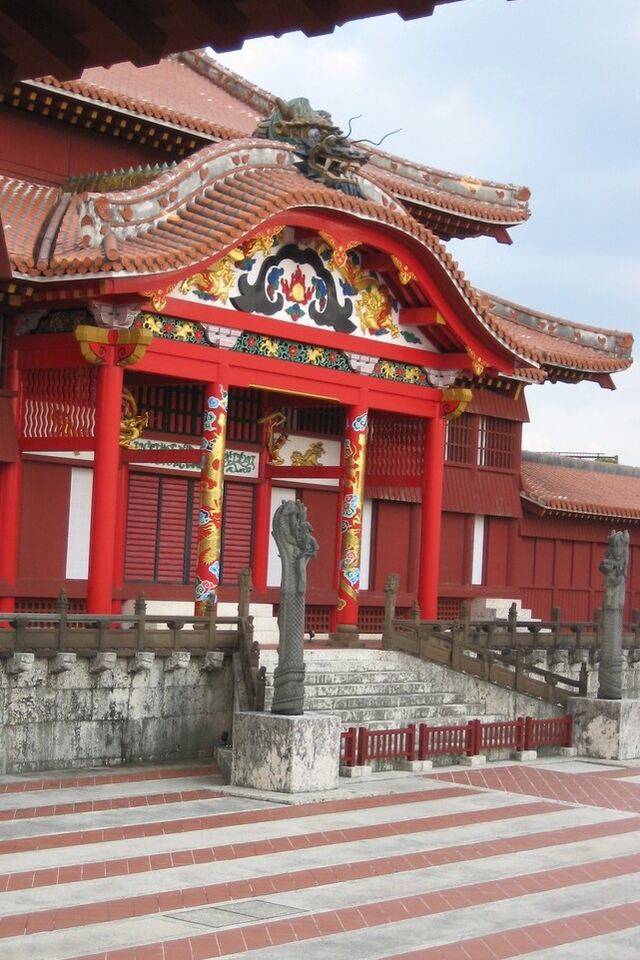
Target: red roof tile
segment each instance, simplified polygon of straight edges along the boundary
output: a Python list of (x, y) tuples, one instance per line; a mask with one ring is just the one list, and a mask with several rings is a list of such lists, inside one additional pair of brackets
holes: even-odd
[[(139, 68), (130, 63), (121, 63), (107, 69), (98, 67), (86, 70), (78, 80), (60, 81), (53, 77), (47, 77), (32, 83), (99, 102), (121, 110), (185, 129), (201, 139), (228, 139), (252, 135), (259, 120), (269, 114), (276, 104), (275, 96), (251, 83), (219, 63), (202, 51), (189, 51), (163, 60), (151, 66)], [(452, 228), (455, 235), (466, 236), (469, 232), (469, 221), (476, 223), (475, 232), (484, 233), (487, 226), (509, 227), (528, 219), (528, 189), (446, 172), (399, 158), (375, 149), (363, 172), (384, 189), (425, 208), (427, 220), (431, 211), (441, 211), (462, 220)]]
[(519, 359), (523, 377), (528, 366), (543, 365), (597, 373), (625, 369), (630, 363), (630, 335), (601, 333), (569, 323), (564, 325), (574, 333), (570, 339), (556, 333), (563, 321), (541, 323), (544, 316), (500, 310), (501, 301), (474, 290), (436, 236), (410, 216), (400, 204), (365, 179), (361, 180), (373, 199), (355, 198), (307, 179), (293, 167), (294, 148), (261, 140), (241, 140), (208, 146), (149, 183), (124, 192), (72, 194), (0, 177), (0, 207), (14, 269), (25, 277), (54, 277), (151, 274), (194, 266), (229, 248), (273, 217), (294, 209), (316, 207), (383, 224), (417, 244), (435, 271), (454, 286), (470, 314), (470, 323), (479, 325)]
[(545, 511), (591, 517), (640, 521), (640, 469), (547, 454), (523, 453), (522, 472), (522, 498)]

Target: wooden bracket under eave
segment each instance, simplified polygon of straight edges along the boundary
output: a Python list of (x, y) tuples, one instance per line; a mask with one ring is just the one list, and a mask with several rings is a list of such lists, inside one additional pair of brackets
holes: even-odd
[(431, 306), (422, 306), (418, 307), (409, 307), (401, 308), (399, 312), (399, 321), (400, 325), (411, 326), (422, 326), (426, 327), (439, 325), (446, 326), (446, 320), (436, 308)]

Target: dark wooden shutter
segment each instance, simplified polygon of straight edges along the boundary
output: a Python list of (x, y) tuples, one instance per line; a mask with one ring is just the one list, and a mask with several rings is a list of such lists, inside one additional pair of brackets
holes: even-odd
[(224, 487), (223, 512), (222, 572), (221, 583), (237, 583), (239, 570), (251, 565), (253, 534), (253, 521), (254, 485), (226, 481)]
[(130, 475), (127, 520), (125, 563), (125, 580), (145, 580), (150, 581), (154, 580), (157, 525), (158, 521), (158, 499), (160, 478), (154, 474), (132, 472)]
[(188, 519), (191, 519), (189, 507), (189, 480), (179, 477), (171, 477), (163, 476), (160, 483), (158, 537), (157, 568), (157, 582), (185, 582), (185, 537), (187, 530)]

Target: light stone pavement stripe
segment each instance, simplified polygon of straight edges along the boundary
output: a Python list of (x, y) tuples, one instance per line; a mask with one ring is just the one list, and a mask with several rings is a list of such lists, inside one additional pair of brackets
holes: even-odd
[(621, 931), (574, 942), (562, 944), (554, 947), (520, 955), (519, 960), (636, 960), (640, 955), (640, 927), (633, 927)]
[[(188, 850), (254, 840), (360, 826), (369, 826), (379, 823), (404, 822), (420, 817), (442, 816), (474, 810), (487, 810), (506, 806), (513, 807), (527, 805), (533, 799), (524, 795), (512, 798), (501, 792), (484, 792), (409, 804), (323, 814), (321, 806), (317, 815), (197, 830), (180, 833), (60, 847), (0, 855), (0, 875), (32, 869), (41, 869), (72, 864), (141, 856), (169, 851)], [(218, 812), (238, 812), (246, 810), (261, 810), (264, 806), (258, 802), (247, 808), (244, 803), (235, 806), (233, 802), (221, 800)], [(623, 812), (621, 816), (634, 816)], [(123, 810), (123, 815), (131, 811)]]
[[(387, 875), (374, 876), (365, 879), (310, 887), (259, 898), (297, 910), (316, 913), (419, 894), (449, 889), (456, 890), (470, 883), (475, 884), (533, 874), (586, 862), (595, 863), (640, 852), (640, 831), (634, 834), (603, 839), (599, 838), (571, 844), (545, 847), (538, 849), (466, 862), (449, 864)], [(68, 940), (69, 930), (23, 937), (26, 946), (32, 944), (37, 956), (39, 949), (49, 950), (51, 957), (59, 957), (62, 943), (75, 943), (74, 950), (90, 952), (93, 948), (97, 926), (76, 928), (76, 936)], [(152, 917), (118, 923), (121, 933), (111, 929), (109, 943), (113, 947), (149, 942), (150, 933), (143, 921), (157, 919)], [(180, 912), (185, 922), (191, 922), (197, 911)], [(5, 946), (14, 944), (12, 939), (6, 939), (1, 946), (3, 960)], [(638, 881), (638, 874), (632, 872), (628, 881), (632, 885)], [(243, 901), (234, 901), (232, 909), (239, 910)], [(243, 925), (240, 919), (233, 926)], [(176, 910), (170, 915), (176, 920)]]
[[(184, 803), (167, 804), (155, 807), (137, 807), (46, 817), (9, 822), (0, 822), (0, 841), (52, 834), (66, 834), (95, 829), (106, 829), (135, 824), (139, 825), (154, 824), (212, 815), (219, 811), (221, 799), (190, 801), (187, 808)], [(358, 790), (359, 784), (338, 790), (329, 799), (333, 801), (360, 800), (364, 798), (379, 796), (402, 795), (418, 791), (426, 793), (442, 791), (444, 783), (437, 781), (404, 777), (391, 779), (387, 786), (382, 778), (367, 783), (365, 788)], [(253, 791), (243, 796), (233, 796), (234, 801), (243, 804), (239, 809), (282, 808), (283, 804), (265, 795), (257, 796)], [(464, 792), (478, 793), (478, 788), (455, 784)], [(322, 804), (318, 804), (318, 798), (310, 796), (310, 800), (318, 809), (318, 816), (322, 815)], [(82, 800), (83, 793), (73, 799)], [(87, 788), (76, 788), (81, 791)]]
[[(493, 933), (498, 930), (517, 929), (528, 924), (543, 922), (609, 906), (637, 901), (640, 877), (635, 876), (540, 893), (512, 899), (506, 905), (504, 900), (408, 920), (296, 943), (289, 943), (241, 954), (228, 954), (225, 960), (280, 960), (299, 960), (303, 954), (305, 960), (386, 960), (406, 951), (451, 943)], [(610, 960), (604, 955), (582, 952), (579, 960)], [(637, 960), (638, 952), (629, 955), (622, 960)], [(26, 960), (8, 954), (5, 960)], [(554, 960), (565, 959), (561, 952)], [(46, 960), (36, 955), (32, 960)], [(531, 960), (539, 960), (534, 952)], [(583, 948), (590, 943), (583, 940)]]
[(0, 794), (0, 812), (13, 809), (21, 810), (91, 801), (110, 800), (143, 796), (153, 796), (198, 790), (207, 790), (218, 792), (222, 784), (219, 777), (212, 776), (161, 780), (127, 782), (112, 784), (102, 784), (97, 786), (59, 789), (32, 792)]
[[(4, 892), (0, 894), (0, 917), (32, 910), (48, 909), (75, 904), (97, 902), (112, 899), (115, 890), (119, 899), (174, 889), (185, 886), (196, 886), (246, 876), (247, 865), (256, 860), (263, 862), (265, 873), (281, 872), (277, 864), (288, 860), (290, 864), (297, 863), (300, 856), (310, 851), (301, 848), (259, 857), (249, 857), (163, 869), (113, 878), (104, 878)], [(407, 848), (428, 849), (438, 843), (438, 833), (442, 846), (458, 845), (480, 835), (487, 839), (495, 835), (498, 826), (503, 837), (509, 820), (494, 820), (487, 823), (445, 828), (440, 831), (428, 830), (390, 836), (386, 848), (401, 852)], [(298, 822), (284, 821), (267, 824), (255, 824), (254, 836), (249, 836), (245, 827), (230, 828), (227, 833), (234, 831), (234, 838), (223, 835), (225, 842), (267, 839), (279, 836), (305, 837), (314, 828), (313, 817)], [(347, 845), (327, 844), (317, 849), (331, 851), (331, 862), (351, 857), (356, 844), (367, 842), (374, 848), (381, 840), (353, 841)], [(447, 810), (446, 814), (518, 808), (528, 804), (510, 803), (507, 794), (496, 794), (497, 803), (481, 807), (471, 806), (461, 810)], [(327, 830), (340, 830), (346, 827), (372, 826), (346, 817), (327, 826)], [(557, 814), (545, 814), (536, 819), (543, 829), (551, 829), (556, 815), (566, 813), (562, 808)], [(399, 819), (392, 816), (375, 820), (379, 824), (397, 823)], [(574, 811), (565, 820), (568, 825), (576, 822)], [(515, 818), (513, 829), (517, 832), (520, 818)], [(390, 808), (378, 808), (377, 812), (387, 812)], [(467, 797), (468, 805), (475, 798)], [(473, 827), (485, 828), (474, 832)]]
[[(2, 916), (11, 916), (28, 912), (111, 901), (115, 893), (118, 899), (193, 888), (315, 869), (342, 862), (333, 846), (298, 850), (203, 866), (174, 867), (143, 877), (120, 878), (115, 889), (112, 881), (87, 881), (55, 887), (41, 888), (31, 891), (18, 891), (2, 895)], [(376, 840), (356, 841), (349, 845), (349, 862), (369, 861), (392, 856), (406, 856), (431, 850), (436, 851), (471, 843), (489, 842), (495, 839), (495, 823), (465, 827)], [(522, 821), (500, 821), (500, 839), (524, 837), (552, 828), (560, 829), (581, 824), (576, 815), (557, 814), (562, 819), (549, 822), (548, 816), (526, 818)], [(603, 816), (599, 821), (592, 818), (585, 819), (583, 823), (604, 822)], [(635, 834), (625, 834), (633, 844)], [(603, 845), (609, 838), (600, 841)]]
[[(13, 840), (24, 837), (31, 837), (49, 834), (63, 834), (135, 824), (140, 825), (153, 824), (188, 819), (193, 819), (218, 814), (222, 798), (212, 798), (205, 800), (188, 802), (188, 806), (179, 802), (147, 807), (134, 807), (39, 818), (0, 822), (0, 840)], [(246, 799), (246, 809), (260, 809), (266, 806), (277, 807), (278, 803), (267, 804), (263, 801)]]
[[(383, 923), (353, 932), (285, 944), (241, 954), (230, 954), (227, 959), (243, 957), (250, 960), (299, 960), (303, 953), (305, 960), (376, 960), (410, 950), (492, 933), (498, 930), (513, 929), (530, 924), (637, 900), (640, 883), (640, 873), (523, 896), (513, 896), (505, 902), (504, 897), (481, 904), (392, 923)], [(156, 942), (151, 931), (158, 918), (133, 920), (10, 939), (2, 942), (2, 960), (66, 960), (91, 957), (98, 951)], [(185, 922), (171, 918), (161, 918), (163, 930), (158, 939), (163, 942), (190, 936), (198, 937), (213, 931), (189, 919)], [(393, 888), (386, 891), (386, 899), (393, 899), (399, 895), (394, 883)], [(238, 922), (225, 929), (246, 925), (245, 918), (238, 916)], [(329, 912), (347, 905), (336, 899)], [(164, 955), (171, 960), (171, 950)], [(627, 960), (637, 960), (633, 954)]]
[[(637, 901), (640, 893), (640, 833), (630, 821), (638, 817), (621, 811), (571, 802), (549, 804), (553, 812), (509, 818), (509, 810), (547, 802), (543, 797), (474, 787), (456, 797), (364, 807), (356, 805), (366, 795), (410, 794), (425, 784), (440, 789), (444, 782), (403, 775), (366, 783), (351, 782), (339, 794), (353, 797), (354, 807), (335, 811), (319, 804), (313, 813), (289, 807), (286, 819), (108, 842), (88, 843), (0, 857), (0, 873), (46, 869), (45, 856), (72, 856), (58, 865), (95, 862), (227, 844), (248, 844), (291, 835), (301, 842), (310, 834), (355, 829), (399, 825), (398, 834), (252, 856), (250, 846), (241, 849), (241, 858), (157, 870), (141, 874), (0, 893), (0, 914), (7, 916), (62, 910), (68, 902), (71, 922), (84, 925), (0, 940), (1, 960), (67, 960), (90, 957), (103, 950), (124, 948), (117, 960), (161, 960), (165, 943), (164, 960), (182, 960), (191, 954), (185, 937), (193, 937), (198, 960), (209, 960), (198, 946), (215, 931), (194, 911), (173, 909), (155, 913), (104, 923), (104, 908), (91, 919), (92, 905), (105, 900), (117, 906), (130, 897), (144, 909), (153, 910), (153, 899), (165, 891), (184, 890), (187, 905), (191, 888), (202, 898), (202, 889), (220, 883), (213, 912), (226, 917), (224, 931), (278, 928), (276, 921), (250, 923), (239, 911), (251, 909), (251, 901), (224, 900), (224, 882), (282, 875), (284, 882), (256, 898), (291, 912), (290, 918), (326, 917), (325, 933), (332, 933), (335, 911), (374, 907), (370, 927), (238, 954), (221, 952), (229, 959), (242, 956), (246, 960), (384, 960), (441, 943), (451, 944), (502, 931)], [(525, 960), (639, 960), (640, 931), (617, 931), (624, 921), (619, 909), (609, 922), (612, 933), (603, 938), (601, 925), (590, 940), (583, 924), (580, 942), (517, 955)], [(313, 869), (362, 862), (451, 848), (451, 862), (416, 868), (380, 864), (381, 873), (332, 882), (330, 873), (314, 880)], [(525, 841), (517, 852), (503, 853), (504, 845), (492, 849), (491, 841), (599, 824), (612, 825), (609, 835), (564, 842), (557, 835), (529, 850)], [(85, 831), (90, 817), (101, 830), (112, 813), (119, 814), (119, 826), (139, 822), (140, 807), (39, 819), (34, 836), (44, 834), (47, 822), (53, 822), (55, 832), (65, 834), (68, 820), (80, 821)], [(455, 814), (457, 810), (477, 817), (483, 811), (505, 812), (503, 819), (403, 833), (413, 819)], [(439, 899), (439, 913), (429, 914), (428, 898), (422, 916), (392, 922), (384, 916), (384, 905), (423, 895), (434, 898), (449, 891), (453, 900)], [(580, 793), (582, 773), (612, 775), (611, 769), (576, 761), (535, 764), (539, 774), (569, 774)], [(214, 816), (223, 809), (259, 811), (282, 807), (279, 803), (229, 797), (212, 802)], [(195, 803), (200, 817), (203, 801), (164, 806), (157, 822), (169, 822), (168, 806), (182, 824), (189, 822)], [(61, 803), (85, 802), (93, 786), (62, 790)], [(461, 845), (485, 841), (487, 847), (465, 861)], [(551, 890), (543, 882), (546, 871), (565, 870)], [(151, 780), (132, 783), (143, 794), (163, 781)], [(477, 883), (478, 897), (455, 899), (456, 894)], [(180, 790), (176, 777), (163, 782), (161, 793)], [(620, 768), (620, 776), (632, 785), (636, 772)], [(114, 783), (105, 798), (118, 796), (123, 783)], [(287, 889), (287, 874), (298, 872), (300, 880)], [(474, 955), (457, 951), (456, 958), (478, 960)], [(38, 807), (43, 793), (30, 793)], [(187, 789), (194, 789), (195, 779), (189, 776)], [(85, 911), (73, 919), (75, 906)]]

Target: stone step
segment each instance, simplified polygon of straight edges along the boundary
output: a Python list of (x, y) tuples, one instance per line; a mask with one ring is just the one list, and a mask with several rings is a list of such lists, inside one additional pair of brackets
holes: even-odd
[(477, 710), (466, 704), (457, 704), (428, 707), (375, 707), (338, 710), (312, 709), (305, 704), (305, 710), (318, 713), (338, 713), (343, 724), (360, 726), (364, 725), (369, 726), (374, 721), (384, 721), (383, 725), (396, 726), (403, 726), (409, 723), (427, 722), (433, 725), (466, 723), (470, 718), (481, 717), (483, 721), (487, 719), (479, 704)]
[(431, 703), (436, 697), (439, 702), (451, 702), (457, 699), (456, 695), (451, 691), (433, 691), (428, 684), (422, 681), (407, 681), (396, 683), (381, 682), (373, 684), (354, 683), (332, 684), (327, 685), (305, 683), (305, 696), (317, 698), (338, 696), (345, 697), (355, 696), (369, 698), (376, 698), (382, 696), (412, 696), (419, 695), (425, 697)]
[(388, 720), (351, 721), (343, 722), (343, 729), (345, 730), (352, 726), (365, 726), (369, 729), (374, 730), (383, 730), (389, 727), (401, 726), (405, 726), (409, 723), (414, 723), (417, 725), (424, 723), (431, 727), (440, 726), (459, 726), (464, 725), (472, 719), (479, 719), (483, 722), (501, 721), (505, 718), (501, 715), (487, 714), (482, 714), (478, 716), (472, 714), (453, 717), (440, 715), (424, 717), (410, 718), (400, 723), (396, 723), (390, 724)]
[[(343, 671), (321, 672), (307, 669), (305, 673), (305, 686), (331, 686), (344, 684), (365, 686), (394, 683), (427, 683), (418, 677), (415, 672), (397, 670), (381, 671)], [(267, 674), (266, 681), (269, 686), (273, 681), (273, 672), (268, 664), (264, 663), (262, 657), (259, 663), (267, 667)]]
[(374, 707), (396, 707), (400, 708), (419, 707), (439, 708), (450, 705), (451, 701), (447, 704), (436, 696), (432, 698), (426, 694), (399, 695), (383, 695), (372, 697), (367, 695), (357, 696), (344, 696), (341, 691), (337, 691), (332, 695), (319, 697), (311, 695), (305, 690), (305, 710), (314, 710), (318, 709), (334, 711), (339, 711), (345, 709), (368, 709)]

